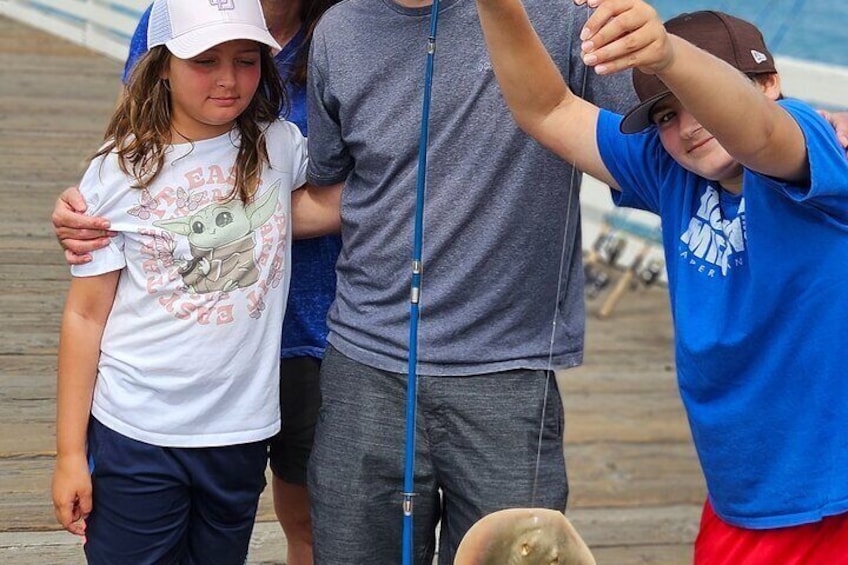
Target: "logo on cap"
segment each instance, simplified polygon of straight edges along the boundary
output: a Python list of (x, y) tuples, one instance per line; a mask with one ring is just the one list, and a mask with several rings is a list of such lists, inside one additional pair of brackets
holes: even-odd
[(209, 0), (209, 5), (217, 7), (219, 11), (231, 10), (235, 10), (234, 0)]
[(751, 49), (751, 53), (754, 59), (757, 64), (760, 64), (768, 60), (768, 56), (763, 53), (759, 51)]

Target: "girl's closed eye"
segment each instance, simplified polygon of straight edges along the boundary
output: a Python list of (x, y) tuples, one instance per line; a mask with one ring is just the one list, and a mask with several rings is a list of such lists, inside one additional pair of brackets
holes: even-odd
[(214, 65), (217, 61), (215, 57), (204, 55), (189, 60), (191, 63), (202, 66), (210, 66)]

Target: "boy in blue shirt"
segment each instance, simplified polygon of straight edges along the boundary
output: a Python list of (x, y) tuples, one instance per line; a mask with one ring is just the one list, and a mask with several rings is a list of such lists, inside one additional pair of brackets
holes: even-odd
[(582, 32), (584, 62), (602, 75), (633, 67), (639, 105), (622, 117), (600, 109), (572, 94), (548, 56), (518, 0), (476, 0), (494, 69), (506, 99), (520, 127), (555, 153), (613, 187), (616, 204), (649, 210), (661, 216), (675, 334), (678, 381), (709, 492), (695, 551), (696, 564), (847, 563), (848, 539), (848, 371), (844, 357), (848, 332), (848, 163), (832, 128), (806, 103), (781, 98), (779, 74), (758, 30), (749, 23), (719, 12), (684, 14), (662, 24), (653, 8), (639, 0), (588, 0), (595, 9)]

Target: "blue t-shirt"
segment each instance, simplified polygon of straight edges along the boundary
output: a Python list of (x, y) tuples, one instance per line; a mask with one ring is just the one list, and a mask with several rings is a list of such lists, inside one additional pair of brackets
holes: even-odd
[(663, 149), (656, 130), (634, 136), (619, 133), (620, 116), (602, 111), (597, 128), (599, 149), (606, 166), (622, 188), (615, 204), (653, 211), (661, 216), (675, 335), (679, 386), (713, 506), (720, 517), (732, 525), (757, 529), (798, 525), (848, 511), (848, 364), (845, 359), (848, 338), (848, 162), (831, 129), (811, 108), (795, 100), (780, 103), (797, 120), (806, 136), (811, 178), (808, 186), (788, 184), (745, 170), (742, 195), (736, 196), (682, 168)]
[[(335, 266), (341, 247), (341, 239), (338, 235), (294, 241), (292, 248), (292, 274), (287, 306), (283, 326), (281, 358), (308, 357), (323, 358), (328, 330), (326, 322), (327, 312), (335, 296), (336, 282)], [(286, 87), (289, 100), (289, 111), (286, 119), (298, 126), (304, 136), (308, 135), (306, 120), (306, 85), (287, 82)], [(131, 41), (122, 81), (127, 82), (130, 72), (137, 61), (147, 50), (147, 30), (151, 6), (142, 15)], [(275, 63), (282, 77), (287, 77), (302, 46), (306, 30), (302, 27), (275, 57)]]

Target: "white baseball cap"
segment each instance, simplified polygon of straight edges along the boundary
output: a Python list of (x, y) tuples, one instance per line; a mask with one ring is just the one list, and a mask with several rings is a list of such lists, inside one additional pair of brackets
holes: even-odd
[(219, 44), (229, 41), (243, 39), (252, 40), (269, 46), (277, 50), (282, 49), (268, 31), (259, 0), (154, 0), (148, 26), (148, 48), (164, 44), (175, 57), (182, 59), (191, 58)]

